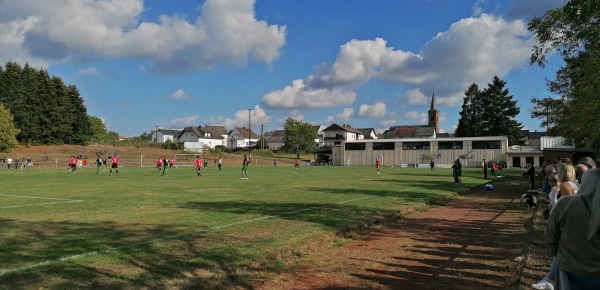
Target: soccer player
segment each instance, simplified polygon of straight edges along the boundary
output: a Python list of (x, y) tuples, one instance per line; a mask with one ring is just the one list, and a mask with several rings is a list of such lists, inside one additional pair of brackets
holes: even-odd
[(169, 161), (169, 169), (171, 169), (175, 162), (175, 160), (174, 155)]
[(248, 179), (248, 172), (247, 172), (249, 164), (249, 160), (246, 155), (244, 155), (242, 171), (242, 178), (240, 179)]
[(377, 174), (380, 174), (380, 161), (377, 157), (376, 159), (375, 166), (376, 166)]
[(111, 164), (112, 162), (111, 168), (109, 172), (109, 175), (111, 175), (113, 169), (115, 169), (117, 177), (119, 175), (118, 166), (119, 161), (119, 157), (115, 154), (111, 157)]
[(196, 161), (195, 160), (196, 166), (197, 177), (200, 178), (202, 176), (201, 171), (201, 167), (202, 169), (203, 162), (199, 155), (198, 154)]
[(98, 155), (95, 163), (97, 167), (97, 171), (96, 174), (102, 174), (102, 158)]
[(219, 171), (222, 171), (222, 159), (220, 158), (218, 158), (217, 162), (217, 166)]
[(299, 162), (297, 158), (295, 161), (295, 169), (297, 170), (299, 167)]
[(73, 155), (69, 160), (69, 165), (70, 171), (74, 174), (76, 173), (77, 165), (77, 160), (76, 156)]
[(161, 155), (157, 161), (156, 167), (159, 173), (161, 171), (163, 164), (163, 156), (162, 157)]
[(435, 168), (435, 164), (434, 160), (431, 160), (430, 164), (431, 172), (435, 173), (435, 169), (433, 168)]
[(165, 155), (162, 160), (163, 168), (161, 176), (168, 176), (168, 169), (169, 163)]

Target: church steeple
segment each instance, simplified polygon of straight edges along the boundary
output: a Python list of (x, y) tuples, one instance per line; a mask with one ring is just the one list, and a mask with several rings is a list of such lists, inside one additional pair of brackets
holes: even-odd
[(435, 132), (437, 136), (439, 133), (439, 112), (436, 108), (435, 101), (435, 92), (433, 91), (432, 95), (432, 99), (430, 109), (428, 112), (428, 126), (435, 128)]

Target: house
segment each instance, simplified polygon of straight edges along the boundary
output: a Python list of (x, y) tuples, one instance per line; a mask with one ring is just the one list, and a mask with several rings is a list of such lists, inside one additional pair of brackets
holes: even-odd
[(376, 133), (374, 128), (357, 128), (357, 130), (361, 131), (364, 133), (365, 137), (365, 139), (377, 139), (378, 137)]
[(341, 145), (341, 143), (345, 141), (358, 140), (362, 140), (365, 136), (363, 132), (350, 126), (346, 124), (341, 125), (333, 124), (326, 128), (322, 131), (323, 135), (324, 142), (324, 146), (336, 146)]
[(156, 129), (158, 130), (152, 132), (151, 137), (151, 141), (154, 142), (163, 143), (168, 141), (173, 142), (178, 142), (177, 137), (181, 132), (180, 130), (168, 129)]
[(203, 127), (199, 126), (190, 126), (184, 128), (178, 136), (178, 141), (184, 143), (184, 149), (192, 151), (199, 151), (205, 149), (213, 149), (217, 146), (226, 146), (226, 131), (224, 127), (220, 126), (207, 126)]
[(264, 137), (267, 141), (267, 145), (270, 149), (274, 150), (278, 150), (283, 144), (285, 137), (285, 130), (273, 130), (275, 131), (265, 132)]
[(322, 125), (314, 125), (313, 127), (315, 130), (317, 134), (317, 138), (315, 139), (315, 143), (316, 147), (323, 147), (325, 142), (324, 141), (323, 130), (326, 128)]
[(251, 130), (244, 127), (236, 127), (228, 133), (227, 142), (227, 147), (231, 148), (235, 148), (250, 147), (254, 146), (260, 138), (260, 136), (252, 132)]

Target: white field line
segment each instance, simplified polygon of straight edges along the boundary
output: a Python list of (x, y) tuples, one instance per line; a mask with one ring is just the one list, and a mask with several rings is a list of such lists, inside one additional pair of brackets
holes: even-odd
[[(35, 264), (6, 269), (0, 269), (0, 276), (10, 273), (22, 271), (40, 267), (42, 266), (51, 265), (93, 255), (106, 254), (119, 251), (120, 250), (135, 247), (141, 245), (157, 243), (159, 242), (197, 235), (198, 234), (212, 232), (221, 229), (235, 226), (259, 221), (276, 217), (276, 215), (270, 215), (268, 216), (264, 216), (252, 219), (244, 220), (232, 223), (189, 232), (166, 236), (159, 238), (129, 244), (118, 247), (84, 253), (62, 257), (54, 260), (48, 260)], [(297, 210), (286, 213), (291, 214), (326, 207), (328, 205), (321, 205)], [(359, 200), (369, 199), (378, 196), (367, 196), (365, 197), (357, 198), (334, 203), (337, 204), (343, 204)], [(409, 189), (400, 190), (399, 192), (407, 191), (415, 188), (407, 188)]]
[(65, 203), (69, 203), (82, 202), (83, 200), (68, 199), (60, 198), (37, 197), (33, 196), (24, 196), (14, 195), (4, 194), (0, 194), (0, 196), (15, 197), (20, 198), (37, 199), (54, 200), (58, 200), (54, 202), (35, 203), (31, 204), (27, 204), (10, 206), (4, 206), (0, 207), (0, 209), (7, 209), (12, 208), (27, 207), (36, 206), (47, 205)]

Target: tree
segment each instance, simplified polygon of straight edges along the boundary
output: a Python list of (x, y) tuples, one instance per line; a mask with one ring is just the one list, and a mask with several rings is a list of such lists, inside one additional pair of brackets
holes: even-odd
[(491, 83), (489, 83), (487, 88), (481, 92), (476, 84), (472, 83), (465, 92), (465, 96), (456, 133), (457, 137), (501, 136), (507, 136), (511, 145), (516, 144), (521, 144), (520, 135), (520, 131), (522, 124), (513, 119), (520, 113), (520, 111), (508, 90), (504, 88), (507, 83), (495, 75)]
[(51, 77), (45, 70), (33, 68), (27, 64), (23, 67), (16, 63), (8, 62), (4, 70), (0, 70), (0, 100), (12, 113), (15, 126), (20, 129), (17, 140), (23, 143), (42, 144), (55, 144), (76, 142), (82, 144), (86, 143), (91, 133), (87, 116), (87, 111), (76, 87), (71, 85), (67, 87), (59, 77)]
[(99, 117), (93, 116), (88, 116), (88, 121), (90, 125), (90, 129), (91, 133), (90, 139), (94, 142), (100, 143), (106, 141), (107, 135), (107, 130), (106, 126), (103, 121)]
[(14, 125), (13, 118), (9, 110), (5, 109), (3, 104), (0, 102), (0, 152), (9, 152), (11, 148), (15, 147), (19, 144), (15, 136), (20, 132)]
[(296, 154), (298, 159), (300, 154), (301, 153), (309, 153), (314, 151), (315, 147), (315, 140), (317, 137), (317, 132), (311, 124), (304, 122), (299, 121), (288, 117), (285, 122), (284, 127), (284, 141), (281, 150), (286, 152), (290, 152)]
[(561, 98), (555, 98), (547, 97), (542, 99), (532, 98), (531, 101), (534, 105), (534, 109), (530, 110), (531, 118), (541, 119), (541, 126), (546, 128), (546, 132), (552, 132), (558, 123), (561, 110), (564, 106), (564, 100)]
[(465, 96), (460, 114), (459, 122), (455, 134), (458, 137), (470, 137), (477, 136), (482, 131), (481, 124), (482, 110), (484, 106), (482, 99), (481, 93), (478, 87), (475, 83), (472, 83), (465, 92)]
[(531, 58), (531, 64), (536, 63), (543, 67), (547, 61), (546, 54), (556, 51), (564, 58), (565, 65), (558, 70), (554, 81), (548, 81), (549, 90), (559, 95), (563, 104), (558, 110), (554, 132), (574, 141), (577, 146), (595, 148), (600, 152), (600, 120), (596, 116), (600, 106), (600, 85), (598, 81), (600, 77), (600, 0), (568, 0), (563, 7), (547, 11), (542, 17), (534, 18), (529, 22), (528, 29), (533, 32), (538, 43), (534, 48)]
[(509, 94), (509, 90), (505, 87), (506, 81), (501, 80), (498, 76), (494, 76), (491, 83), (489, 83), (487, 88), (482, 92), (485, 104), (482, 121), (483, 123), (483, 136), (507, 136), (510, 145), (518, 145), (523, 144), (520, 133), (523, 124), (515, 120), (520, 111), (516, 100), (513, 100), (513, 96)]

